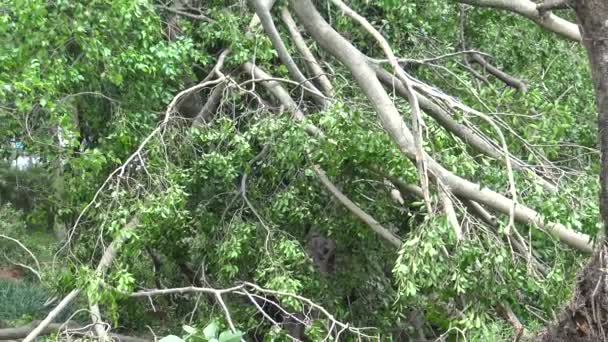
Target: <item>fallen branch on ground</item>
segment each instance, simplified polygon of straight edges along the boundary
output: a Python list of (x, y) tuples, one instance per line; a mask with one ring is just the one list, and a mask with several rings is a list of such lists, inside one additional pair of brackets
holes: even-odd
[[(33, 321), (27, 325), (11, 328), (0, 329), (0, 341), (7, 340), (15, 340), (24, 338), (30, 334), (42, 321)], [(70, 330), (77, 330), (79, 335), (90, 333), (90, 327), (82, 327), (72, 323), (68, 324), (56, 323), (51, 323), (41, 330), (38, 336), (43, 336), (55, 333), (70, 335)], [(136, 337), (113, 333), (110, 333), (109, 336), (120, 341), (127, 342), (151, 342), (151, 339)]]

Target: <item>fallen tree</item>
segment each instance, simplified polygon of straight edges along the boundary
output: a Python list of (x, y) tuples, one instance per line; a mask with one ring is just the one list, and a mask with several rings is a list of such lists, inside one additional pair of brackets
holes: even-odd
[[(135, 298), (147, 297), (154, 311), (158, 303), (151, 297), (167, 296), (168, 306), (178, 303), (191, 311), (190, 320), (219, 320), (235, 335), (245, 326), (250, 336), (285, 333), (286, 326), (269, 314), (247, 289), (280, 297), (281, 319), (293, 318), (301, 332), (291, 338), (322, 338), (343, 333), (368, 340), (381, 335), (404, 336), (412, 326), (419, 337), (438, 337), (466, 333), (452, 331), (452, 325), (473, 331), (477, 320), (501, 317), (521, 335), (530, 310), (543, 296), (543, 282), (555, 282), (577, 259), (577, 252), (596, 253), (593, 271), (603, 265), (602, 245), (592, 242), (593, 230), (576, 215), (582, 204), (575, 201), (546, 208), (545, 204), (576, 196), (557, 161), (517, 135), (523, 130), (512, 121), (500, 119), (479, 97), (485, 88), (457, 87), (409, 68), (433, 68), (438, 61), (465, 54), (507, 85), (520, 90), (523, 98), (536, 96), (533, 79), (525, 83), (492, 65), (482, 51), (459, 51), (427, 58), (403, 58), (410, 43), (393, 27), (380, 27), (378, 19), (393, 5), (352, 2), (293, 0), (288, 4), (254, 0), (250, 8), (209, 4), (208, 13), (194, 2), (180, 1), (158, 7), (168, 15), (164, 42), (158, 42), (161, 19), (155, 7), (139, 5), (127, 10), (142, 27), (136, 40), (129, 35), (82, 47), (70, 31), (66, 58), (81, 69), (62, 69), (85, 73), (101, 89), (113, 94), (100, 96), (102, 104), (81, 100), (76, 86), (60, 84), (77, 99), (62, 101), (48, 94), (61, 110), (46, 107), (50, 100), (34, 96), (30, 106), (11, 102), (16, 117), (25, 120), (26, 135), (48, 135), (43, 128), (28, 130), (30, 117), (43, 113), (71, 116), (48, 123), (60, 127), (76, 146), (48, 158), (60, 158), (70, 196), (53, 218), (73, 228), (58, 255), (91, 279), (71, 282), (71, 290), (44, 320), (6, 336), (27, 330), (25, 342), (58, 329), (55, 319), (68, 303), (85, 293), (95, 335), (102, 341), (114, 336), (107, 321), (118, 316), (117, 308)], [(600, 113), (603, 119), (604, 46), (583, 41), (576, 25), (553, 14), (555, 3), (462, 0), (468, 4), (515, 12), (566, 38), (585, 43), (591, 57)], [(586, 279), (577, 296), (592, 299), (583, 315), (564, 325), (591, 336), (604, 336), (597, 294)], [(340, 253), (337, 273), (314, 271), (315, 255), (303, 247), (317, 231)], [(86, 53), (94, 46), (113, 46), (120, 59), (98, 60)], [(579, 17), (589, 18), (604, 8), (578, 4)], [(370, 305), (394, 319), (377, 320), (367, 315)], [(353, 326), (385, 324), (378, 334), (370, 334)], [(581, 24), (598, 37), (604, 34), (592, 19)], [(507, 92), (496, 99), (496, 108), (517, 99)], [(608, 206), (608, 192), (602, 187), (602, 216)], [(320, 251), (334, 267), (335, 250)], [(123, 46), (147, 53), (134, 57), (121, 50)], [(105, 122), (86, 113), (112, 112)], [(387, 184), (402, 195), (385, 198)], [(249, 319), (260, 313), (260, 334)], [(404, 301), (394, 316), (390, 302)], [(233, 295), (248, 297), (247, 305), (240, 305)], [(553, 260), (568, 259), (568, 267), (553, 264)], [(587, 272), (589, 279), (604, 279), (595, 271)], [(99, 133), (87, 133), (88, 125), (97, 125)], [(341, 313), (335, 316), (317, 300)], [(7, 92), (28, 87), (15, 83)], [(143, 109), (161, 115), (141, 115)], [(463, 100), (448, 95), (458, 91)], [(551, 330), (551, 339), (563, 333)], [(480, 102), (487, 111), (474, 109)], [(558, 176), (546, 170), (559, 168)], [(245, 285), (229, 286), (246, 279)], [(15, 18), (28, 18), (15, 11)]]

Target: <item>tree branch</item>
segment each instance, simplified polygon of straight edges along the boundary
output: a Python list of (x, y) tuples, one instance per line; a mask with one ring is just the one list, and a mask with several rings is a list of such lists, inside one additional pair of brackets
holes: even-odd
[[(42, 322), (40, 321), (34, 321), (29, 324), (24, 326), (10, 328), (0, 329), (0, 341), (21, 339), (25, 337)], [(78, 326), (74, 324), (51, 323), (44, 328), (39, 334), (39, 336), (48, 335), (57, 332), (67, 332), (68, 329), (79, 330), (79, 332), (86, 331), (87, 328)], [(142, 338), (123, 335), (119, 334), (111, 333), (110, 337), (114, 338), (120, 341), (129, 342), (151, 342), (151, 340)]]
[[(103, 275), (111, 265), (118, 251), (130, 236), (128, 233), (136, 228), (139, 222), (138, 218), (134, 218), (122, 229), (120, 236), (115, 239), (105, 251), (96, 269), (97, 274)], [(45, 319), (40, 322), (25, 338), (22, 342), (33, 342), (55, 318), (80, 294), (81, 290), (79, 289), (74, 289), (47, 315)]]
[(514, 88), (523, 93), (527, 92), (527, 85), (522, 81), (514, 77), (499, 69), (492, 65), (488, 62), (481, 56), (477, 54), (471, 54), (470, 56), (471, 60), (477, 63), (481, 66), (487, 71), (506, 84)]
[(401, 240), (384, 227), (371, 216), (362, 210), (336, 187), (326, 175), (324, 171), (314, 164), (313, 169), (321, 182), (334, 197), (341, 203), (354, 215), (369, 226), (372, 230), (382, 238), (393, 246), (399, 249), (401, 245)]
[(488, 7), (506, 10), (523, 16), (533, 21), (543, 27), (568, 39), (580, 42), (582, 39), (577, 24), (570, 22), (549, 12), (543, 15), (539, 11), (536, 4), (529, 0), (458, 0), (459, 2), (482, 7)]
[[(290, 0), (291, 5), (295, 13), (313, 38), (326, 50), (346, 65), (378, 114), (382, 125), (403, 155), (411, 159), (415, 159), (415, 149), (412, 134), (401, 118), (391, 99), (382, 87), (368, 63), (365, 56), (331, 27), (316, 10), (310, 0)], [(566, 228), (561, 224), (546, 222), (541, 215), (532, 209), (520, 204), (515, 205), (512, 200), (498, 193), (462, 178), (447, 170), (425, 153), (425, 157), (431, 174), (441, 179), (442, 183), (449, 187), (451, 192), (460, 197), (468, 198), (489, 206), (496, 210), (506, 214), (513, 212), (514, 220), (544, 229), (567, 244), (582, 251), (591, 252), (593, 248), (589, 236)]]
[[(322, 169), (315, 165), (313, 168), (324, 186), (350, 211), (357, 217), (366, 223), (374, 231), (394, 246), (398, 248), (401, 244), (400, 240), (382, 226), (372, 217), (363, 211), (355, 204), (337, 189), (327, 177)], [(282, 104), (293, 112), (293, 116), (296, 121), (300, 121), (304, 120), (304, 115), (299, 110), (297, 106), (291, 97), (287, 92), (278, 82), (273, 80), (262, 83)], [(248, 61), (244, 66), (245, 71), (254, 75), (254, 77), (262, 79), (273, 79), (262, 70)], [(323, 134), (315, 125), (307, 125), (307, 131), (313, 136), (322, 136)]]
[[(470, 128), (453, 119), (452, 115), (436, 104), (429, 98), (417, 92), (415, 92), (422, 109), (440, 125), (456, 136), (465, 143), (487, 156), (497, 160), (504, 160), (504, 155), (498, 148), (488, 137), (481, 136)], [(378, 78), (389, 90), (394, 90), (399, 96), (406, 97), (408, 91), (399, 80), (381, 67), (371, 64)], [(553, 193), (557, 193), (557, 187), (547, 180), (536, 173), (536, 171), (529, 168), (519, 159), (510, 156), (513, 167), (518, 170), (530, 170), (536, 181), (540, 183), (546, 191)]]
[(296, 47), (306, 63), (311, 74), (316, 77), (323, 91), (328, 97), (334, 97), (333, 87), (331, 83), (304, 40), (298, 29), (296, 24), (287, 7), (283, 7), (281, 10), (281, 16), (283, 21), (288, 29), (294, 43)]
[(418, 100), (414, 93), (411, 80), (400, 65), (389, 44), (379, 31), (374, 28), (367, 20), (349, 7), (340, 0), (330, 0), (335, 4), (348, 16), (360, 24), (367, 32), (371, 34), (380, 45), (390, 64), (398, 78), (408, 91), (407, 94), (407, 99), (410, 105), (412, 117), (414, 152), (418, 173), (423, 193), (423, 198), (429, 214), (432, 213), (430, 201), (427, 167), (422, 143), (423, 138), (422, 133), (423, 123), (420, 111)]
[(329, 104), (319, 90), (304, 76), (295, 62), (289, 53), (274, 23), (270, 10), (272, 6), (267, 4), (267, 1), (263, 0), (250, 0), (254, 5), (257, 14), (263, 27), (277, 52), (280, 59), (287, 68), (292, 78), (296, 81), (303, 84), (307, 88), (311, 90), (310, 92), (314, 101), (322, 107), (326, 107)]

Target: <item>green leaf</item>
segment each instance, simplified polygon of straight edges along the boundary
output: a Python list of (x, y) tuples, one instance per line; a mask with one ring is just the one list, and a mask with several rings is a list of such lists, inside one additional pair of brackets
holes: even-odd
[(165, 337), (164, 337), (158, 341), (160, 342), (183, 342), (185, 341), (181, 338), (177, 336), (173, 335), (169, 335)]
[(209, 324), (208, 324), (203, 331), (203, 334), (205, 338), (209, 340), (216, 337), (219, 330), (217, 323), (213, 322)]
[(239, 342), (243, 334), (242, 333), (237, 331), (238, 332), (233, 333), (229, 331), (225, 331), (220, 334), (219, 339), (220, 342)]
[(183, 325), (183, 327), (182, 327), (184, 331), (191, 335), (195, 334), (196, 332), (196, 328), (195, 328), (187, 325)]

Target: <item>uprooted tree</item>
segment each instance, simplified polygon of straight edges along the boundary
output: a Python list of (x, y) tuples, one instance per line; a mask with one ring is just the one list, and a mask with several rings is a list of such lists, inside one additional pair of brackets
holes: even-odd
[[(106, 340), (117, 328), (146, 335), (146, 326), (159, 324), (164, 334), (184, 324), (226, 329), (225, 340), (285, 338), (298, 339), (480, 339), (596, 340), (607, 337), (608, 302), (605, 284), (606, 252), (598, 222), (608, 223), (608, 38), (608, 5), (602, 0), (532, 2), (528, 0), (394, 1), (211, 1), (177, 0), (170, 2), (122, 1), (8, 1), (0, 7), (3, 44), (0, 72), (2, 152), (12, 158), (17, 145), (48, 172), (44, 198), (23, 209), (54, 227), (61, 239), (51, 266), (37, 273), (62, 296), (43, 320), (22, 328), (0, 329), (0, 339), (25, 338), (25, 342), (58, 329), (60, 336), (84, 331), (58, 322), (59, 316), (83, 307), (87, 313), (76, 326), (94, 323), (85, 332)], [(9, 194), (19, 178), (7, 172), (1, 190)], [(601, 151), (598, 163), (594, 117), (597, 111)], [(595, 198), (597, 169), (601, 170), (599, 206)], [(581, 265), (592, 252), (593, 257), (581, 273)]]

